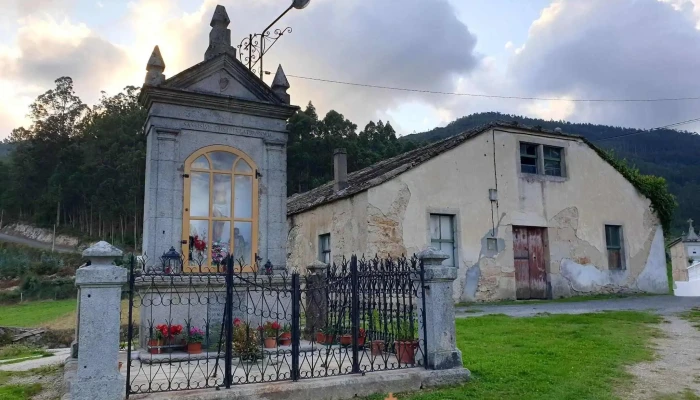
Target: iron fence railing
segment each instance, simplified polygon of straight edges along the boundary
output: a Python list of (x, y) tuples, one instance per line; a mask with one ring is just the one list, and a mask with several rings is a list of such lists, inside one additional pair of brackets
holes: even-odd
[(126, 333), (122, 343), (127, 351), (126, 374), (127, 395), (134, 394), (208, 388), (227, 388), (242, 384), (305, 379), (423, 366), (427, 364), (425, 344), (419, 338), (418, 329), (425, 329), (425, 318), (419, 305), (423, 298), (423, 267), (416, 258), (380, 259), (359, 259), (355, 257), (324, 269), (294, 274), (259, 275), (255, 273), (241, 273), (230, 257), (213, 272), (184, 273), (181, 267), (160, 268), (145, 268), (144, 261), (131, 257), (129, 285), (126, 291), (128, 301)]

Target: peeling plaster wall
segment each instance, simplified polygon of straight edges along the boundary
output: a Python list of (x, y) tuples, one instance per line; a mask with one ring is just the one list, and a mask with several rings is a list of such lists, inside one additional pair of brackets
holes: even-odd
[(318, 259), (319, 253), (319, 235), (331, 233), (331, 256), (334, 262), (340, 262), (344, 256), (348, 257), (354, 254), (360, 254), (367, 249), (367, 192), (315, 208), (304, 213), (298, 214), (287, 218), (288, 231), (287, 252), (287, 265), (294, 268), (304, 269)]
[[(318, 257), (318, 235), (330, 232), (334, 258), (352, 253), (384, 256), (413, 255), (430, 244), (429, 213), (454, 214), (456, 245), (456, 264), (459, 269), (459, 279), (455, 282), (453, 296), (456, 301), (488, 301), (515, 298), (516, 290), (512, 234), (513, 226), (546, 227), (548, 242), (546, 260), (548, 294), (555, 298), (590, 293), (613, 292), (667, 292), (667, 283), (662, 229), (650, 207), (650, 201), (639, 194), (631, 184), (584, 143), (574, 138), (566, 139), (549, 136), (506, 132), (500, 127), (472, 138), (463, 144), (363, 193), (313, 209), (290, 218), (289, 265), (306, 265)], [(519, 173), (519, 141), (564, 147), (567, 177), (547, 177)], [(604, 229), (605, 224), (623, 225), (624, 271), (608, 270)], [(496, 251), (487, 250), (487, 239), (492, 235), (498, 239)], [(489, 201), (489, 190), (497, 187), (499, 202)]]
[[(646, 291), (659, 293), (667, 291), (667, 283), (662, 231), (657, 218), (650, 209), (650, 201), (641, 195), (631, 184), (584, 143), (574, 139), (562, 139), (544, 135), (514, 134), (497, 129), (493, 132), (484, 133), (404, 174), (370, 190), (369, 203), (377, 203), (384, 194), (395, 193), (396, 187), (405, 185), (411, 193), (403, 223), (403, 244), (410, 255), (430, 244), (428, 217), (430, 210), (452, 210), (457, 224), (457, 254), (460, 277), (454, 286), (454, 299), (458, 301), (486, 301), (516, 298), (512, 232), (512, 226), (547, 227), (548, 247), (547, 278), (550, 295), (555, 298), (589, 293)], [(519, 141), (565, 148), (566, 178), (534, 176), (519, 173)], [(609, 270), (604, 230), (606, 224), (623, 225), (625, 271)], [(491, 236), (491, 230), (498, 239), (497, 252), (486, 251), (486, 238)], [(489, 201), (488, 190), (496, 187), (496, 176), (498, 181), (498, 205)], [(494, 147), (497, 168), (494, 177)]]

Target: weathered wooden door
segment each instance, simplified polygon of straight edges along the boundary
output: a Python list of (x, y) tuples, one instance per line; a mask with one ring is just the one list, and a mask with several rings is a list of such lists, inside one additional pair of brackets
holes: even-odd
[(513, 227), (514, 258), (516, 282), (516, 299), (545, 299), (547, 295), (546, 284), (545, 253), (546, 243), (545, 233), (543, 228), (526, 227)]

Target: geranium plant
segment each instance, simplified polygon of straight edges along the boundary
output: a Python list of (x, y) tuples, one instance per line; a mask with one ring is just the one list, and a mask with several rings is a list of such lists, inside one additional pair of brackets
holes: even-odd
[(258, 328), (266, 338), (276, 338), (278, 334), (280, 329), (282, 328), (279, 322), (275, 321), (268, 321), (263, 325)]
[(201, 329), (197, 327), (191, 327), (188, 334), (187, 339), (187, 343), (202, 343), (204, 340), (205, 332)]

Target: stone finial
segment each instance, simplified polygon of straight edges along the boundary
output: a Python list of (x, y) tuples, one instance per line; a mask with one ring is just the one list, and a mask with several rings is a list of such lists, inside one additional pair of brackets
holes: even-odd
[(231, 45), (231, 31), (227, 28), (230, 23), (225, 7), (221, 5), (217, 5), (213, 16), (210, 25), (212, 28), (209, 37), (209, 45), (205, 53), (205, 61), (213, 58), (222, 53), (228, 53), (235, 57), (235, 50)]
[(290, 85), (283, 70), (281, 65), (279, 65), (272, 83), (271, 88), (274, 93), (286, 104), (290, 104), (290, 95), (286, 92), (290, 87)]
[(145, 84), (153, 85), (157, 85), (161, 83), (165, 80), (165, 76), (163, 74), (165, 68), (165, 64), (162, 57), (158, 46), (156, 45), (148, 61), (146, 70), (147, 72), (145, 80)]
[(692, 240), (697, 241), (695, 240), (700, 240), (700, 237), (696, 234), (694, 229), (693, 224), (694, 221), (691, 219), (690, 218), (687, 222), (689, 223), (689, 227), (688, 234), (686, 238), (686, 240)]

